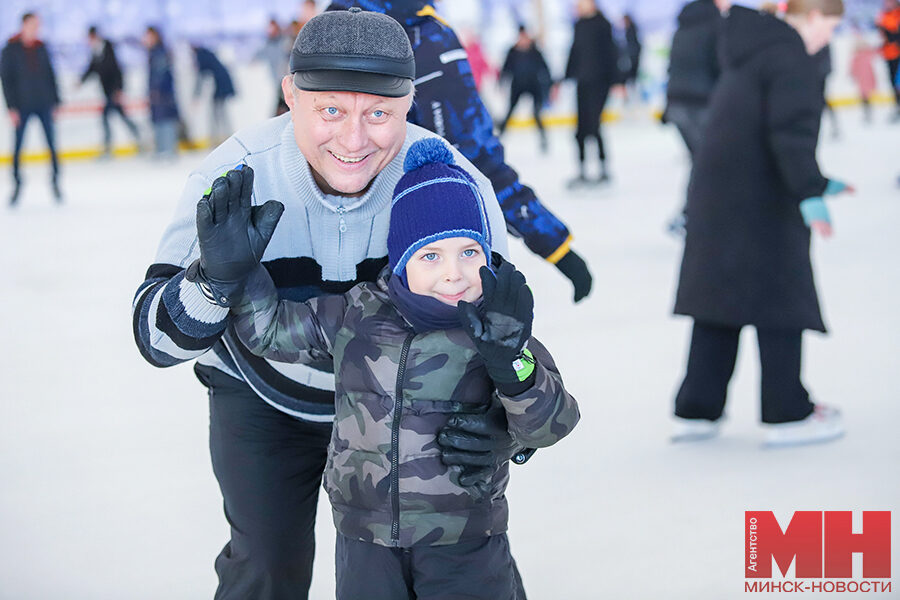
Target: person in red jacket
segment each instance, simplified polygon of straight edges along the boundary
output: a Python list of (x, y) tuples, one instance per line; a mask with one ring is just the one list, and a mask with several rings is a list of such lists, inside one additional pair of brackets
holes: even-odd
[(20, 157), (26, 124), (32, 116), (36, 116), (42, 124), (50, 153), (52, 168), (52, 190), (57, 204), (63, 200), (59, 186), (59, 169), (55, 143), (53, 111), (60, 102), (54, 70), (46, 47), (39, 38), (40, 19), (36, 13), (23, 14), (21, 30), (7, 42), (0, 56), (0, 76), (10, 119), (15, 129), (15, 141), (13, 159), (14, 190), (9, 202), (11, 207), (18, 203), (21, 188)]
[(884, 11), (879, 15), (877, 26), (882, 35), (883, 41), (881, 52), (888, 66), (889, 72), (889, 82), (891, 82), (895, 97), (896, 109), (893, 120), (900, 120), (900, 88), (893, 84), (897, 80), (898, 70), (900, 63), (900, 0), (884, 0)]

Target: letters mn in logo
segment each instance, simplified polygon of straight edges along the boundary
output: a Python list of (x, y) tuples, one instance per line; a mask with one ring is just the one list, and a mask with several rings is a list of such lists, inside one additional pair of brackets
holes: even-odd
[(771, 578), (773, 557), (782, 575), (786, 574), (792, 562), (795, 562), (795, 577), (800, 578), (852, 578), (852, 553), (861, 553), (863, 557), (863, 578), (889, 578), (891, 567), (890, 511), (862, 511), (862, 533), (852, 533), (852, 511), (796, 511), (786, 529), (782, 531), (772, 511), (745, 511), (745, 578)]

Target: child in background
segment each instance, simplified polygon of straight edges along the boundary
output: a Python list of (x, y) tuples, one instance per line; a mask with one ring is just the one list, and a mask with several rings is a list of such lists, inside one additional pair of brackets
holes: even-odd
[(878, 55), (878, 50), (867, 43), (861, 30), (855, 25), (854, 30), (854, 49), (851, 60), (850, 73), (857, 86), (863, 107), (865, 123), (871, 123), (871, 114), (870, 97), (876, 87), (876, 78), (872, 62)]
[(417, 141), (408, 152), (404, 174), (395, 188), (387, 246), (389, 263), (376, 283), (361, 283), (344, 295), (320, 296), (304, 302), (280, 301), (268, 272), (260, 266), (249, 279), (242, 302), (233, 308), (236, 335), (254, 354), (289, 363), (308, 356), (334, 360), (336, 413), (324, 483), (332, 505), (336, 530), (337, 596), (338, 600), (456, 597), (514, 600), (516, 596), (514, 568), (506, 536), (508, 463), (500, 464), (488, 481), (466, 482), (466, 473), (442, 464), (439, 431), (460, 415), (489, 410), (504, 411), (510, 433), (520, 445), (534, 448), (552, 445), (570, 432), (579, 419), (579, 411), (545, 348), (531, 336), (534, 300), (522, 274), (502, 259), (491, 263), (491, 236), (482, 199), (471, 176), (453, 163), (452, 155), (441, 140), (433, 138)]

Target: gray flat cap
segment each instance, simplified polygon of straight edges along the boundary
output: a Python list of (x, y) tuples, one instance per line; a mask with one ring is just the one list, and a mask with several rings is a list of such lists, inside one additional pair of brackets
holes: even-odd
[(415, 63), (412, 49), (403, 27), (395, 20), (385, 14), (363, 11), (356, 6), (346, 10), (327, 11), (308, 21), (295, 39), (290, 59), (290, 68), (295, 85), (300, 89), (308, 91), (338, 91), (359, 92), (389, 97), (402, 97), (410, 93), (415, 75)]

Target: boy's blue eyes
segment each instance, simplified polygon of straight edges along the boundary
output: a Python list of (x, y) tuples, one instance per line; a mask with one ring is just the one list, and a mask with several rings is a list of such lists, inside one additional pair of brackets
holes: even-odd
[[(478, 255), (479, 253), (478, 249), (471, 248), (462, 251), (460, 255), (466, 258), (470, 258)], [(430, 252), (425, 254), (421, 257), (423, 260), (431, 262), (436, 260), (439, 258), (438, 253)]]

